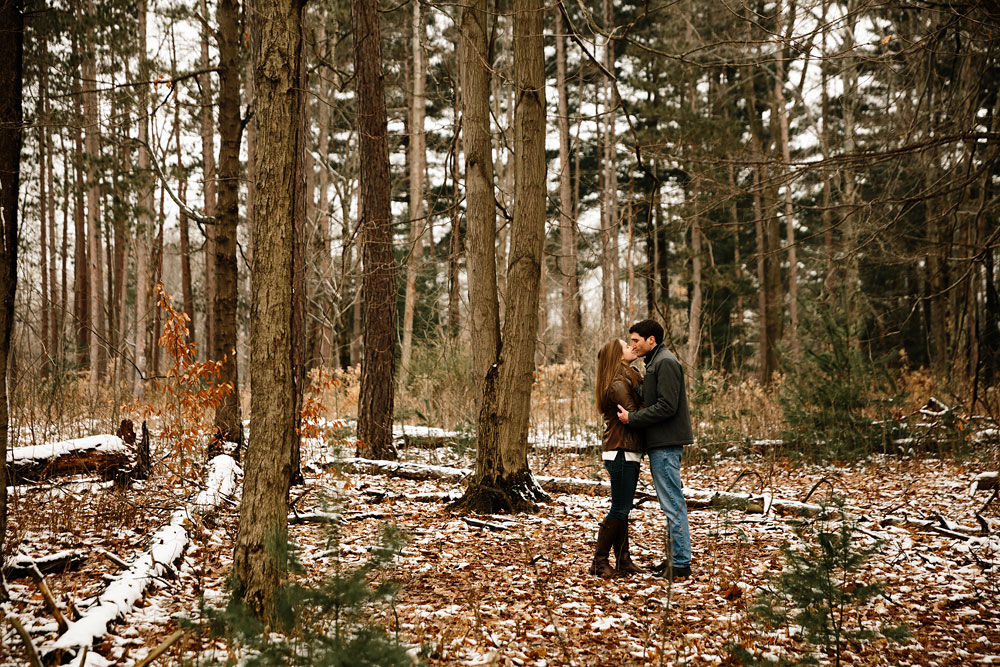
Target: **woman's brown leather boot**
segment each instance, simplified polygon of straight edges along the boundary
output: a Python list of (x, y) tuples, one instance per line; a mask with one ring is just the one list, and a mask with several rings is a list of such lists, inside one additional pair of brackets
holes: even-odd
[(610, 522), (614, 520), (609, 518), (600, 524), (594, 558), (589, 570), (590, 574), (599, 576), (603, 578), (608, 578), (613, 576), (617, 573), (611, 566), (609, 562), (609, 554), (615, 541), (616, 533)]
[(629, 551), (628, 522), (622, 522), (624, 525), (621, 531), (620, 536), (616, 534), (619, 538), (613, 546), (616, 558), (616, 568), (619, 573), (625, 576), (629, 576), (635, 574), (644, 573), (643, 569), (634, 564), (630, 557)]

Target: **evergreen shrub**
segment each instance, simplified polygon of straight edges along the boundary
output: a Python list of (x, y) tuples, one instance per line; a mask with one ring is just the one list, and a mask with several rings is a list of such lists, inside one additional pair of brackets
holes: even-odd
[[(748, 611), (751, 619), (760, 631), (759, 639), (782, 628), (808, 642), (799, 656), (780, 659), (780, 664), (819, 664), (812, 647), (820, 649), (839, 666), (845, 647), (875, 640), (902, 641), (911, 635), (905, 625), (863, 627), (862, 618), (873, 599), (886, 595), (881, 582), (864, 579), (864, 566), (871, 557), (881, 552), (883, 544), (876, 540), (868, 540), (859, 532), (857, 522), (844, 511), (842, 501), (835, 499), (831, 505), (826, 505), (817, 517), (799, 523), (794, 527), (798, 542), (784, 544), (781, 549), (785, 562), (783, 571), (773, 576)], [(732, 656), (744, 665), (773, 664), (768, 657), (755, 653), (745, 643), (729, 645)]]
[(834, 314), (822, 313), (815, 319), (821, 329), (811, 345), (803, 347), (800, 360), (790, 369), (781, 388), (779, 400), (784, 416), (781, 437), (789, 450), (815, 459), (847, 459), (879, 452), (890, 452), (892, 439), (900, 435), (901, 428), (893, 417), (898, 394), (889, 367), (889, 357), (873, 359), (866, 354), (849, 324)]

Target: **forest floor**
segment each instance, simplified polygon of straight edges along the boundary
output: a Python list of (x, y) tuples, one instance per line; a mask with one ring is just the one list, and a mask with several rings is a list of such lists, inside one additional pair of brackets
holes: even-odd
[[(392, 606), (373, 609), (371, 618), (393, 631), (429, 665), (595, 665), (736, 664), (727, 646), (733, 642), (769, 656), (801, 657), (811, 649), (792, 627), (767, 634), (753, 623), (747, 608), (784, 565), (781, 545), (797, 542), (794, 517), (722, 507), (690, 509), (694, 576), (672, 584), (648, 574), (605, 580), (588, 575), (597, 526), (609, 507), (607, 495), (556, 494), (532, 515), (478, 517), (487, 527), (448, 512), (444, 502), (427, 502), (427, 493), (462, 492), (454, 481), (414, 480), (379, 474), (339, 473), (329, 463), (354, 452), (314, 439), (303, 450), (306, 485), (291, 490), (296, 512), (323, 509), (330, 497), (342, 508), (336, 567), (350, 567), (367, 559), (386, 523), (398, 526), (408, 538), (397, 559), (377, 575), (398, 581), (402, 587)], [(882, 582), (886, 595), (847, 615), (850, 628), (906, 624), (913, 636), (898, 645), (879, 639), (845, 645), (840, 659), (844, 665), (949, 665), (1000, 662), (1000, 538), (972, 537), (911, 525), (882, 525), (884, 516), (934, 517), (971, 527), (989, 493), (969, 494), (970, 480), (993, 464), (973, 459), (961, 463), (919, 458), (880, 458), (842, 468), (771, 457), (758, 450), (681, 468), (685, 486), (703, 490), (762, 492), (776, 499), (817, 501), (834, 491), (860, 519), (858, 539), (865, 543), (880, 539), (882, 548), (856, 575), (858, 583)], [(146, 482), (119, 488), (109, 482), (78, 478), (12, 489), (8, 541), (15, 552), (38, 558), (59, 550), (82, 551), (86, 559), (78, 569), (45, 577), (62, 608), (72, 602), (82, 611), (120, 569), (106, 552), (130, 564), (149, 546), (150, 535), (169, 521), (172, 511), (190, 500), (191, 490)], [(88, 665), (134, 665), (177, 628), (177, 617), (198, 619), (200, 601), (222, 605), (236, 531), (238, 499), (226, 497), (216, 510), (185, 524), (190, 538), (173, 575), (156, 577), (144, 597), (111, 626), (85, 659)], [(9, 580), (10, 599), (0, 611), (19, 617), (42, 651), (60, 632), (31, 578)], [(601, 481), (606, 477), (597, 454), (538, 447), (529, 458), (536, 474)], [(289, 527), (306, 582), (330, 574), (329, 525), (295, 522)], [(632, 512), (632, 557), (642, 566), (660, 561), (665, 520), (655, 501), (646, 499)], [(402, 448), (400, 457), (416, 463), (472, 468), (471, 454), (460, 445)], [(202, 663), (207, 640), (189, 631), (156, 664)], [(26, 664), (22, 641), (6, 625), (0, 633), (0, 666)], [(639, 490), (652, 491), (644, 463)]]

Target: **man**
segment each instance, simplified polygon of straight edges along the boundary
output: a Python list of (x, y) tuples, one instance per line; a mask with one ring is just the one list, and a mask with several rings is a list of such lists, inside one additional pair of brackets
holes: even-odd
[(690, 576), (691, 549), (688, 519), (680, 475), (680, 464), (683, 446), (694, 443), (686, 394), (683, 371), (677, 357), (663, 345), (663, 327), (654, 320), (648, 319), (636, 323), (629, 329), (631, 346), (637, 355), (645, 357), (646, 370), (641, 389), (644, 407), (630, 413), (622, 406), (618, 405), (618, 417), (620, 421), (644, 432), (646, 454), (659, 503), (666, 516), (669, 540), (672, 550), (671, 556), (653, 570), (662, 572), (662, 576), (680, 579)]

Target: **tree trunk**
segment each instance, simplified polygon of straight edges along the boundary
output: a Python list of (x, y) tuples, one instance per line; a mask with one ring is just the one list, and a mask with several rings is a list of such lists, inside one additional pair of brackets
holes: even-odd
[(559, 182), (559, 215), (560, 247), (559, 268), (562, 291), (562, 322), (561, 353), (564, 359), (573, 359), (579, 340), (581, 325), (580, 301), (576, 249), (576, 222), (574, 216), (570, 158), (570, 142), (566, 72), (566, 58), (562, 12), (555, 10), (555, 30), (558, 98), (559, 160), (560, 165)]
[[(293, 440), (291, 464), (291, 485), (301, 485), (304, 481), (301, 471), (301, 428), (306, 380), (307, 355), (309, 351), (306, 316), (309, 299), (309, 287), (306, 282), (306, 258), (309, 212), (313, 186), (308, 115), (309, 106), (307, 98), (303, 98), (298, 110), (296, 121), (298, 125), (294, 190), (292, 290), (293, 296), (291, 329), (294, 431), (296, 435)], [(303, 48), (296, 63), (298, 87), (302, 91), (309, 91), (309, 81)], [(300, 31), (303, 24), (300, 20)]]
[(762, 175), (764, 157), (762, 121), (756, 107), (756, 95), (752, 71), (744, 74), (744, 92), (748, 110), (751, 139), (751, 149), (754, 165), (752, 170), (756, 249), (756, 270), (758, 282), (759, 357), (758, 365), (759, 379), (762, 384), (770, 384), (773, 373), (777, 371), (777, 341), (774, 336), (775, 326), (771, 321), (776, 312), (770, 300), (773, 295), (772, 281), (774, 260), (768, 255), (770, 246), (768, 239), (771, 222), (768, 218), (771, 208), (767, 205), (764, 181), (766, 180)]
[[(85, 144), (87, 171), (87, 223), (90, 295), (89, 308), (92, 332), (90, 348), (90, 388), (92, 395), (97, 393), (99, 380), (105, 372), (107, 331), (104, 299), (103, 266), (101, 236), (100, 179), (99, 165), (100, 153), (100, 134), (97, 93), (96, 46), (94, 28), (88, 22), (82, 62), (83, 94), (85, 121)], [(94, 0), (87, 0), (87, 13), (89, 18), (94, 18), (96, 14)]]
[[(776, 68), (774, 85), (775, 105), (777, 110), (780, 130), (780, 141), (785, 174), (784, 199), (787, 252), (789, 264), (788, 277), (789, 319), (789, 331), (791, 355), (793, 361), (799, 357), (798, 320), (797, 254), (795, 235), (792, 187), (793, 174), (791, 166), (788, 113), (783, 89), (785, 81), (784, 46), (782, 35), (783, 20), (782, 7), (782, 0), (776, 0), (776, 35), (778, 36), (776, 52)], [(794, 25), (795, 15), (788, 17), (789, 28)], [(795, 6), (793, 2), (790, 6), (794, 10)]]
[[(216, 164), (214, 142), (214, 131), (212, 85), (211, 73), (206, 73), (199, 76), (202, 94), (201, 102), (200, 123), (203, 165), (203, 195), (204, 213), (206, 217), (215, 217), (217, 201), (216, 192)], [(215, 241), (215, 225), (206, 225), (204, 229), (205, 237), (205, 267), (204, 272), (205, 310), (204, 331), (205, 329), (204, 358), (209, 358), (214, 354), (215, 328), (217, 318), (215, 311), (216, 297), (215, 260), (216, 256)], [(209, 17), (206, 0), (200, 0), (200, 9), (204, 22), (201, 35), (201, 69), (208, 70), (212, 65), (209, 58)]]
[(298, 0), (266, 1), (250, 2), (252, 46), (255, 66), (255, 118), (265, 143), (255, 154), (255, 173), (259, 182), (254, 200), (253, 221), (254, 245), (269, 251), (254, 253), (251, 276), (250, 359), (251, 387), (251, 436), (246, 457), (244, 488), (234, 555), (234, 573), (237, 594), (252, 611), (269, 622), (275, 615), (275, 592), (287, 573), (287, 494), (289, 488), (294, 431), (291, 330), (294, 201), (301, 97), (296, 69), (301, 47), (301, 5)]
[(689, 309), (689, 324), (687, 354), (688, 373), (694, 376), (699, 364), (702, 308), (702, 236), (700, 220), (697, 212), (700, 187), (700, 179), (696, 178), (692, 188), (691, 199), (693, 213), (691, 217), (691, 238), (692, 292)]
[[(180, 210), (178, 217), (182, 288), (183, 310), (188, 317), (188, 334), (189, 340), (197, 340), (194, 322), (195, 317), (193, 299), (192, 272), (190, 254), (190, 240), (188, 219), (183, 210)], [(181, 149), (180, 134), (178, 130), (175, 134), (175, 149), (178, 173), (177, 194), (181, 202), (186, 205), (187, 179)], [(171, 73), (176, 76), (177, 70), (177, 62), (174, 30), (171, 28)], [(180, 104), (175, 101), (174, 108), (174, 122), (175, 128), (180, 128)], [(252, 160), (252, 152), (249, 159)], [(252, 77), (252, 72), (248, 75)]]
[[(89, 265), (84, 197), (85, 193), (83, 135), (82, 127), (85, 122), (84, 117), (82, 87), (80, 83), (82, 72), (82, 66), (77, 69), (78, 76), (73, 78), (73, 96), (76, 101), (76, 116), (78, 124), (74, 131), (74, 167), (75, 175), (74, 208), (74, 328), (76, 347), (75, 361), (81, 367), (89, 363), (90, 327), (90, 298)], [(74, 30), (72, 44), (75, 62), (81, 63), (78, 35)], [(82, 16), (77, 5), (77, 16), (82, 22)]]
[[(860, 291), (857, 242), (858, 232), (858, 205), (855, 180), (852, 168), (849, 163), (840, 171), (841, 187), (841, 202), (845, 211), (842, 223), (843, 254), (842, 269), (843, 298), (846, 308), (846, 319), (848, 323), (852, 345), (856, 346), (859, 342), (856, 335), (859, 316)], [(841, 53), (845, 54), (841, 62), (842, 93), (841, 100), (841, 112), (843, 120), (843, 155), (852, 156), (856, 153), (855, 126), (855, 106), (857, 102), (857, 64), (852, 56), (855, 44), (855, 30), (857, 19), (857, 2), (849, 0), (846, 7), (844, 31), (845, 35)]]
[(361, 170), (360, 222), (364, 267), (363, 295), (365, 344), (362, 365), (358, 413), (358, 452), (370, 458), (395, 459), (397, 455), (392, 442), (391, 429), (394, 399), (395, 309), (395, 271), (393, 250), (386, 109), (383, 82), (380, 32), (376, 0), (351, 0), (358, 112)]
[(460, 80), (461, 62), (461, 38), (460, 34), (455, 41), (455, 60), (451, 75), (455, 82), (453, 104), (453, 133), (450, 159), (452, 184), (451, 223), (451, 235), (450, 239), (448, 280), (449, 288), (449, 328), (452, 335), (457, 335), (460, 329), (460, 301), (459, 268), (462, 238), (461, 219), (459, 207), (460, 197), (459, 168), (459, 152), (461, 148), (461, 128), (462, 122), (460, 111), (462, 104), (462, 84)]
[[(139, 182), (138, 189), (138, 206), (136, 226), (136, 280), (134, 345), (135, 351), (136, 375), (132, 393), (136, 399), (143, 397), (148, 363), (150, 299), (150, 239), (153, 223), (152, 218), (154, 203), (154, 185), (150, 171), (150, 158), (148, 145), (150, 141), (148, 109), (148, 87), (142, 85), (139, 89), (139, 140), (137, 162)], [(139, 43), (140, 55), (139, 80), (147, 80), (150, 70), (146, 61), (147, 39), (147, 0), (139, 0)], [(186, 224), (182, 222), (182, 262), (186, 254)], [(175, 111), (175, 131), (179, 137), (178, 115)]]
[(487, 374), (477, 430), (476, 471), (462, 499), (454, 507), (483, 513), (535, 511), (535, 501), (547, 498), (535, 481), (528, 466), (527, 453), (530, 401), (534, 370), (534, 357), (538, 320), (540, 266), (543, 248), (545, 211), (545, 105), (542, 19), (544, 9), (540, 0), (514, 0), (514, 81), (516, 100), (514, 120), (514, 168), (515, 176), (513, 221), (508, 280), (519, 288), (509, 291), (502, 341), (497, 355)]
[[(55, 361), (58, 367), (61, 360), (60, 349), (61, 336), (58, 328), (57, 265), (55, 211), (55, 183), (53, 165), (54, 144), (51, 129), (45, 128), (42, 146), (45, 152), (44, 169), (47, 179), (47, 203), (46, 208), (48, 216), (41, 216), (40, 221), (43, 228), (48, 224), (48, 295), (47, 304), (49, 336), (48, 344), (50, 357), (49, 363)], [(42, 78), (44, 85), (43, 100), (46, 122), (51, 122), (51, 105), (48, 88), (48, 72), (44, 71)], [(44, 52), (44, 62), (46, 67), (51, 66), (47, 46)]]
[(5, 26), (0, 32), (0, 62), (5, 63), (0, 69), (0, 462), (5, 462), (0, 467), (0, 556), (7, 556), (4, 545), (7, 523), (7, 454), (9, 435), (9, 390), (7, 380), (11, 349), (10, 343), (14, 320), (14, 308), (17, 277), (19, 180), (23, 125), (22, 96), (22, 71), (24, 24), (23, 7), (20, 0), (0, 0), (0, 25)]
[[(40, 325), (40, 341), (42, 357), (40, 370), (43, 375), (47, 375), (50, 366), (52, 353), (50, 345), (50, 318), (49, 313), (52, 306), (49, 289), (49, 282), (48, 231), (47, 226), (48, 208), (48, 192), (46, 176), (47, 148), (46, 136), (47, 132), (43, 125), (38, 131), (39, 161), (39, 230), (40, 234), (39, 245), (41, 282)], [(45, 82), (46, 77), (43, 73), (40, 84), (40, 104), (44, 104), (47, 94)], [(42, 123), (46, 123), (44, 111), (40, 113)]]
[(404, 309), (399, 386), (404, 387), (408, 382), (411, 361), (417, 275), (422, 263), (424, 229), (426, 225), (424, 213), (424, 179), (426, 151), (424, 125), (426, 110), (426, 70), (424, 59), (426, 32), (420, 1), (412, 4), (412, 36), (411, 43), (412, 65), (412, 89), (409, 101), (409, 145), (408, 155), (409, 177), (409, 206), (410, 230), (404, 302)]
[(238, 206), (240, 171), (239, 153), (241, 128), (240, 107), (240, 65), (238, 55), (238, 40), (241, 33), (239, 22), (239, 9), (237, 0), (219, 0), (217, 15), (218, 22), (219, 74), (219, 136), (217, 223), (215, 229), (215, 322), (212, 328), (215, 336), (213, 358), (223, 362), (218, 381), (229, 384), (233, 389), (222, 398), (215, 412), (216, 437), (231, 442), (242, 443), (242, 422), (239, 397), (239, 379), (236, 350), (237, 336), (238, 272), (236, 242), (239, 213)]
[(484, 392), (484, 381), (499, 352), (500, 333), (496, 262), (496, 218), (489, 104), (491, 63), (487, 46), (487, 0), (475, 0), (469, 5), (463, 7), (460, 20), (461, 27), (459, 52), (463, 110), (463, 148), (465, 153), (466, 215), (467, 224), (466, 247), (470, 316), (469, 327), (472, 341), (473, 369), (477, 383), (477, 407)]
[[(312, 362), (321, 366), (333, 367), (332, 355), (335, 317), (332, 285), (333, 271), (332, 263), (330, 202), (329, 195), (329, 150), (331, 107), (333, 100), (333, 89), (328, 72), (320, 76), (320, 97), (317, 101), (317, 122), (319, 130), (317, 151), (320, 161), (318, 168), (318, 198), (316, 223), (317, 227), (315, 254), (318, 258), (318, 278), (315, 299), (319, 302), (321, 319), (316, 328), (315, 345), (312, 352)], [(326, 15), (320, 14), (316, 33), (317, 49), (331, 63), (326, 30)]]

